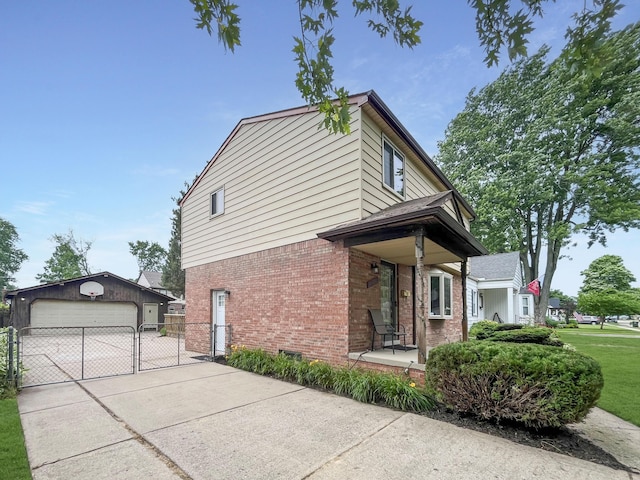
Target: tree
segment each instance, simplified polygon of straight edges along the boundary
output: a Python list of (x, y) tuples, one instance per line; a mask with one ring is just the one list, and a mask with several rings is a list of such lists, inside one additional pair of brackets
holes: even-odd
[(144, 271), (160, 271), (162, 270), (167, 257), (167, 253), (165, 249), (156, 242), (140, 241), (128, 242), (130, 249), (130, 253), (136, 257), (139, 269), (139, 275)]
[[(297, 0), (301, 33), (299, 37), (295, 37), (293, 50), (298, 67), (295, 84), (308, 105), (317, 105), (320, 112), (325, 115), (323, 125), (332, 132), (349, 133), (348, 90), (334, 85), (331, 48), (335, 40), (332, 30), (333, 21), (338, 17), (337, 0)], [(498, 63), (500, 53), (506, 49), (510, 60), (527, 55), (527, 37), (533, 30), (533, 20), (544, 15), (543, 7), (549, 0), (467, 0), (476, 13), (476, 28), (481, 46), (485, 48), (486, 55), (485, 63), (490, 66)], [(574, 14), (575, 25), (567, 29), (566, 37), (570, 46), (566, 51), (566, 58), (573, 70), (599, 75), (607, 59), (599, 45), (610, 28), (610, 21), (621, 7), (619, 0), (591, 0), (593, 9), (588, 9), (586, 0), (583, 9)], [(370, 17), (367, 21), (369, 27), (383, 38), (390, 34), (400, 46), (412, 48), (422, 42), (419, 33), (423, 23), (411, 16), (411, 6), (402, 10), (399, 0), (351, 0), (356, 15), (366, 15)], [(197, 28), (206, 30), (210, 36), (216, 30), (219, 43), (232, 52), (241, 45), (240, 32), (240, 18), (237, 13), (238, 5), (228, 0), (190, 0), (196, 13)], [(522, 7), (513, 13), (512, 3)]]
[(580, 293), (578, 297), (578, 308), (581, 312), (598, 316), (600, 320), (601, 330), (603, 327), (606, 315), (627, 315), (640, 314), (640, 294), (636, 291), (632, 290), (620, 291), (610, 289), (608, 290), (594, 290), (589, 293)]
[(21, 264), (29, 258), (22, 250), (17, 247), (19, 240), (19, 236), (13, 224), (0, 217), (0, 291), (3, 287), (10, 288), (15, 280), (14, 275), (20, 268)]
[(181, 190), (179, 197), (171, 197), (176, 202), (177, 207), (173, 209), (172, 230), (167, 255), (167, 259), (162, 271), (162, 285), (178, 297), (182, 297), (185, 292), (185, 273), (182, 268), (181, 259), (181, 211), (180, 202), (190, 187), (189, 183), (185, 182), (185, 190)]
[(609, 290), (620, 291), (628, 291), (631, 287), (631, 283), (636, 280), (630, 271), (624, 266), (622, 257), (615, 255), (604, 255), (591, 262), (588, 268), (582, 271), (581, 275), (585, 277), (579, 293), (584, 294), (595, 292), (600, 292)]
[(66, 235), (55, 234), (51, 237), (51, 241), (57, 244), (51, 258), (46, 261), (43, 273), (36, 275), (36, 279), (43, 283), (48, 283), (88, 275), (91, 273), (87, 258), (88, 253), (93, 243), (76, 239), (72, 230)]
[(557, 262), (563, 249), (568, 246), (572, 235), (581, 231), (589, 236), (589, 245), (596, 241), (606, 245), (606, 234), (620, 228), (626, 230), (640, 226), (639, 150), (638, 95), (640, 88), (640, 24), (635, 24), (606, 38), (600, 48), (612, 53), (610, 63), (600, 77), (575, 75), (564, 54), (550, 64), (545, 61), (549, 49), (544, 48), (534, 56), (517, 62), (493, 83), (468, 96), (464, 110), (449, 125), (437, 159), (444, 172), (476, 208), (477, 218), (472, 224), (472, 231), (491, 252), (519, 251), (527, 282), (542, 279), (541, 293), (534, 303), (535, 321), (542, 323)]

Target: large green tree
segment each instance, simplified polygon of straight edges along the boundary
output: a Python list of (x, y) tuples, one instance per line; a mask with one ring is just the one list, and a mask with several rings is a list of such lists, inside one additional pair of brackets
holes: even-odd
[(588, 293), (580, 293), (578, 297), (578, 309), (584, 313), (598, 316), (600, 320), (601, 330), (604, 325), (605, 317), (611, 315), (629, 315), (640, 314), (640, 295), (637, 290), (618, 291), (610, 289), (611, 290), (595, 290)]
[(142, 241), (138, 241), (134, 242), (128, 242), (131, 254), (136, 257), (139, 269), (138, 276), (144, 271), (152, 271), (157, 272), (162, 271), (167, 257), (167, 252), (161, 245), (156, 242)]
[(72, 230), (67, 234), (54, 234), (50, 240), (56, 244), (55, 249), (51, 257), (45, 263), (44, 272), (40, 274), (36, 275), (36, 279), (42, 283), (48, 283), (88, 275), (91, 273), (88, 261), (88, 254), (93, 242), (87, 242), (76, 238)]
[(581, 274), (584, 278), (582, 286), (579, 293), (582, 294), (612, 290), (617, 291), (627, 291), (631, 289), (631, 283), (636, 280), (632, 273), (624, 266), (623, 260), (620, 256), (614, 255), (604, 255), (591, 262), (587, 269), (583, 270)]
[[(317, 105), (324, 116), (324, 126), (333, 132), (349, 133), (348, 92), (342, 87), (334, 86), (332, 59), (332, 47), (335, 41), (333, 33), (333, 22), (338, 16), (338, 0), (297, 0), (300, 25), (300, 36), (295, 36), (293, 50), (298, 68), (295, 83), (302, 96), (309, 105)], [(551, 0), (466, 0), (476, 14), (476, 29), (481, 46), (485, 48), (487, 65), (497, 64), (501, 52), (505, 50), (511, 60), (527, 54), (527, 37), (533, 30), (534, 18), (543, 16), (545, 7)], [(585, 0), (583, 8), (574, 15), (575, 24), (567, 28), (566, 36), (570, 46), (566, 51), (566, 59), (574, 70), (599, 75), (605, 61), (599, 43), (610, 28), (610, 22), (620, 8), (619, 0)], [(412, 16), (410, 6), (403, 9), (399, 0), (351, 0), (351, 6), (356, 16), (365, 14), (369, 28), (382, 37), (389, 35), (401, 46), (412, 48), (422, 42), (419, 34), (423, 23)], [(231, 52), (241, 45), (239, 5), (229, 0), (189, 0), (194, 7), (197, 27), (205, 30), (211, 35), (215, 32), (220, 43)]]
[(166, 262), (162, 270), (162, 285), (178, 297), (183, 297), (185, 290), (185, 273), (182, 268), (181, 257), (181, 211), (180, 202), (190, 187), (189, 183), (185, 181), (185, 189), (180, 191), (180, 196), (171, 198), (176, 202), (177, 207), (173, 209), (172, 228)]
[(18, 234), (13, 224), (0, 217), (0, 290), (6, 287), (8, 289), (13, 287), (12, 282), (15, 282), (14, 274), (19, 270), (22, 263), (29, 258), (17, 245), (20, 239)]
[(542, 322), (557, 261), (573, 234), (580, 232), (588, 234), (591, 242), (606, 244), (606, 235), (618, 228), (626, 229), (640, 227), (639, 149), (640, 132), (640, 24), (634, 24), (619, 32), (608, 36), (599, 47), (610, 58), (601, 76), (577, 75), (564, 54), (553, 62), (547, 63), (548, 49), (544, 48), (532, 57), (517, 62), (490, 85), (469, 94), (464, 110), (449, 125), (437, 159), (443, 170), (477, 210), (477, 219), (472, 225), (472, 231), (492, 252), (519, 251), (527, 281), (540, 278), (542, 282), (541, 295), (535, 301), (536, 321)]

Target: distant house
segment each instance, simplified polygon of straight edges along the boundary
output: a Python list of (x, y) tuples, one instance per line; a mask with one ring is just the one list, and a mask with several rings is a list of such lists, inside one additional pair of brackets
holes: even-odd
[[(426, 315), (426, 348), (461, 339), (464, 316), (461, 267), (468, 257), (487, 253), (468, 230), (475, 212), (373, 90), (350, 97), (351, 135), (334, 135), (319, 127), (323, 117), (316, 109), (305, 106), (241, 120), (182, 199), (182, 265), (186, 273), (187, 322), (211, 321), (215, 325), (231, 325), (232, 337), (224, 341), (274, 351), (294, 352), (336, 364), (346, 364), (350, 355), (385, 346), (374, 334), (369, 309), (380, 310), (389, 326), (406, 330), (408, 344), (417, 343), (419, 313)], [(417, 286), (417, 245), (424, 250), (425, 287)], [(424, 294), (424, 311), (417, 302), (418, 292)]]
[(564, 316), (564, 309), (561, 308), (560, 303), (560, 299), (552, 296), (549, 300), (549, 304), (547, 309), (546, 316), (554, 320), (559, 320), (562, 314)]
[(162, 272), (150, 271), (143, 271), (138, 278), (136, 283), (146, 287), (163, 294), (176, 298), (169, 290), (162, 286)]
[(5, 296), (11, 301), (10, 322), (15, 328), (30, 327), (112, 326), (129, 326), (136, 329), (143, 323), (163, 323), (168, 304), (172, 297), (135, 283), (108, 272), (103, 272), (85, 276), (9, 291)]
[(504, 323), (521, 323), (528, 324), (533, 322), (534, 316), (533, 296), (524, 284), (520, 259), (518, 251), (498, 254), (469, 258), (470, 271), (467, 281), (467, 301), (469, 320), (469, 326), (480, 320), (493, 320)]

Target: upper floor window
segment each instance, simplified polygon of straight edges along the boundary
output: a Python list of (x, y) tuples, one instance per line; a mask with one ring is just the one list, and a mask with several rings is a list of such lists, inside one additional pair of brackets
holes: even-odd
[(452, 276), (444, 273), (438, 273), (436, 274), (431, 274), (429, 278), (430, 282), (430, 317), (452, 317)]
[(384, 139), (383, 144), (383, 183), (400, 196), (404, 197), (405, 165), (405, 160), (403, 155), (388, 142)]
[(211, 194), (210, 205), (210, 216), (212, 217), (220, 215), (224, 213), (224, 187), (220, 188)]

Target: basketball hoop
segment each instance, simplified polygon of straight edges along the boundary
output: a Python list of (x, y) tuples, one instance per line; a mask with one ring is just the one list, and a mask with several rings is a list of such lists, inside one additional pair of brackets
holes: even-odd
[(104, 294), (104, 287), (100, 283), (92, 281), (82, 283), (80, 286), (80, 294), (86, 296), (90, 297), (90, 301), (95, 301), (96, 297)]

